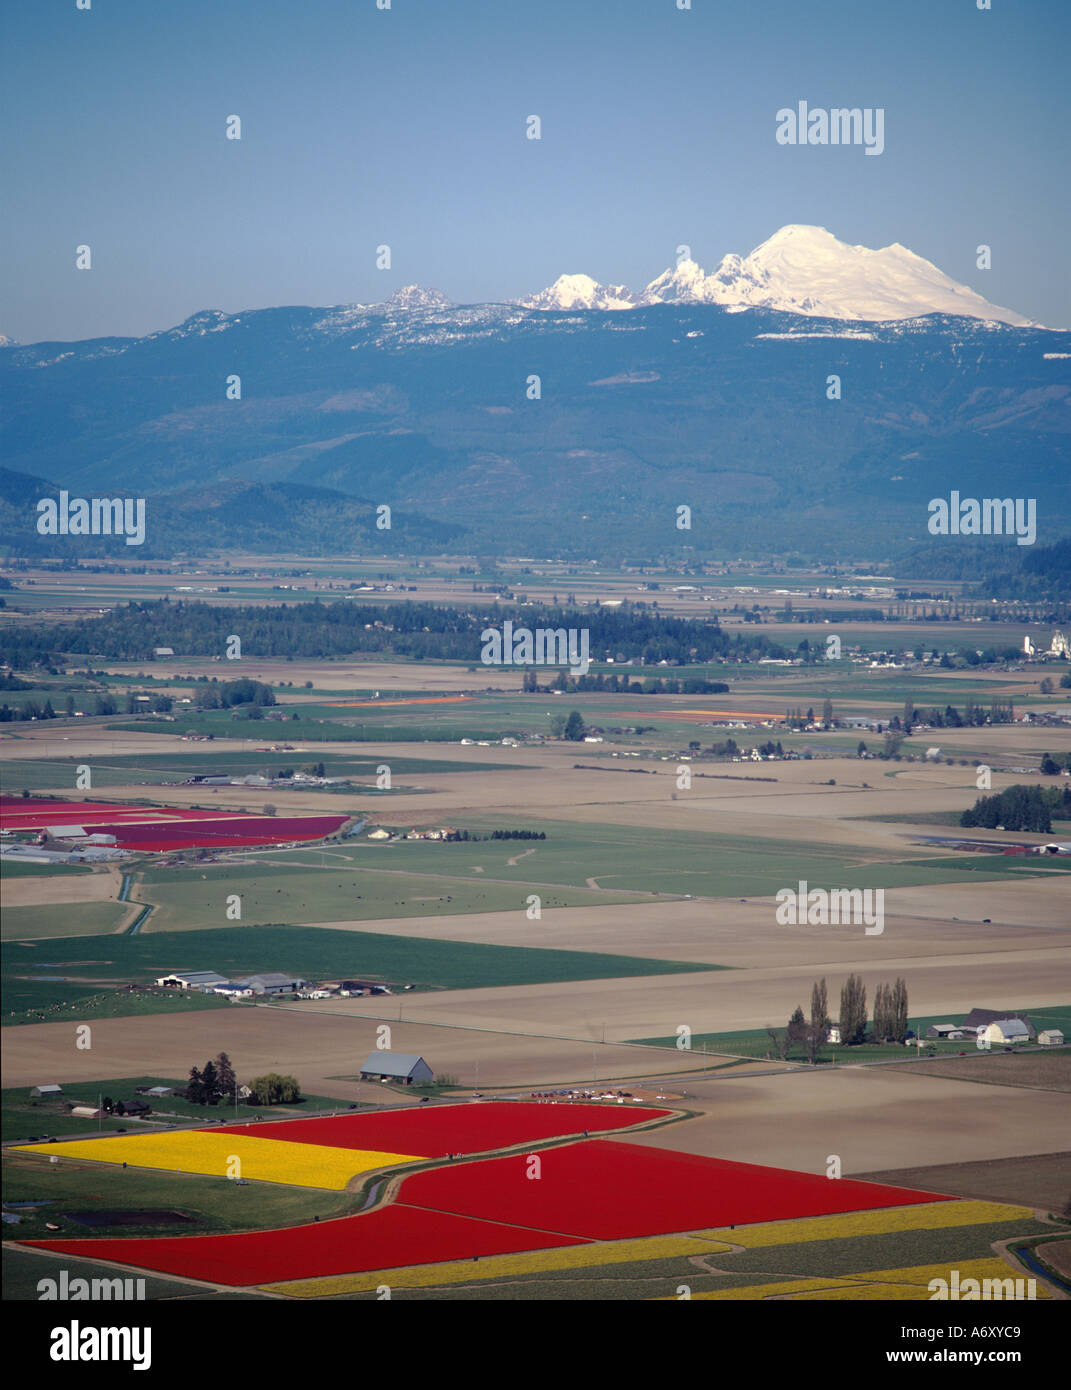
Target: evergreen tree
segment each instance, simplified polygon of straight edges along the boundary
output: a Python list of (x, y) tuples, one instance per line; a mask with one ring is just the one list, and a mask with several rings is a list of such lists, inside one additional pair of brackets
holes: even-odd
[(201, 1105), (205, 1104), (205, 1089), (202, 1075), (198, 1068), (192, 1066), (190, 1070), (187, 1088), (187, 1098), (192, 1104)]
[(218, 1073), (213, 1062), (209, 1060), (206, 1064), (201, 1074), (201, 1079), (203, 1090), (203, 1103), (212, 1106), (216, 1105), (220, 1098)]
[(221, 1097), (228, 1100), (233, 1100), (235, 1096), (236, 1076), (229, 1058), (225, 1052), (221, 1052), (215, 1059), (215, 1065), (218, 1081), (218, 1086)]
[(564, 738), (568, 741), (581, 741), (584, 734), (584, 722), (579, 711), (573, 710), (569, 715), (564, 728)]

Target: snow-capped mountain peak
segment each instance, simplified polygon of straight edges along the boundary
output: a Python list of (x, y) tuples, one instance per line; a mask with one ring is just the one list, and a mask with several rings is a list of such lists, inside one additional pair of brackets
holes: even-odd
[(823, 227), (792, 224), (784, 227), (754, 249), (746, 259), (726, 256), (712, 276), (725, 296), (720, 302), (763, 306), (797, 313), (842, 319), (879, 321), (911, 318), (930, 313), (956, 314), (1027, 327), (1028, 320), (1012, 311), (995, 306), (965, 286), (954, 281), (929, 262), (898, 243), (877, 249), (843, 243)]
[(673, 268), (668, 269), (648, 284), (641, 297), (641, 303), (702, 302), (705, 297), (704, 292), (705, 273), (693, 259), (683, 259)]
[(586, 274), (563, 274), (547, 289), (519, 301), (521, 307), (546, 310), (599, 309), (621, 309), (634, 307), (636, 301), (635, 296), (622, 285), (602, 285)]
[(965, 316), (1017, 326), (1039, 327), (1016, 312), (993, 305), (971, 289), (951, 279), (930, 262), (896, 242), (878, 250), (844, 243), (823, 227), (789, 223), (745, 256), (729, 253), (709, 275), (692, 259), (683, 260), (650, 282), (639, 297), (622, 286), (602, 286), (587, 276), (562, 276), (550, 288), (519, 302), (525, 307), (539, 309), (623, 309), (661, 303), (709, 303), (736, 310), (760, 307), (809, 316), (861, 321), (896, 321), (936, 313)]
[(455, 307), (453, 301), (438, 289), (412, 284), (398, 289), (378, 307), (389, 309), (445, 309)]

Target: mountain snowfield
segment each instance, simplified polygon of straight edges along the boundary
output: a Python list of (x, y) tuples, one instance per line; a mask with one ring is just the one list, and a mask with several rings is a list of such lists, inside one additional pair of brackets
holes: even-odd
[(650, 282), (640, 296), (621, 286), (603, 286), (587, 275), (563, 275), (548, 289), (519, 301), (521, 307), (546, 310), (623, 309), (662, 303), (707, 303), (733, 310), (761, 307), (806, 316), (859, 321), (890, 321), (914, 318), (933, 313), (964, 316), (1021, 327), (1041, 327), (1016, 312), (992, 304), (967, 287), (954, 281), (930, 262), (897, 243), (877, 250), (843, 243), (823, 227), (788, 224), (745, 257), (729, 253), (709, 275), (693, 259), (685, 259)]

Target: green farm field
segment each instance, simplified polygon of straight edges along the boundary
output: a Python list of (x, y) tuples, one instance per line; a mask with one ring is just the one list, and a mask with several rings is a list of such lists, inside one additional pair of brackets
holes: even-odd
[[(99, 1121), (72, 1116), (67, 1111), (68, 1103), (96, 1104), (98, 1097), (110, 1097), (114, 1101), (133, 1099), (138, 1087), (184, 1087), (185, 1081), (173, 1077), (135, 1076), (60, 1083), (64, 1098), (57, 1101), (31, 1098), (26, 1088), (8, 1088), (0, 1092), (0, 1129), (4, 1143), (29, 1140), (44, 1135), (62, 1137), (96, 1131)], [(179, 1096), (147, 1097), (153, 1109), (150, 1118), (136, 1121), (116, 1115), (100, 1117), (99, 1126), (105, 1130), (124, 1128), (129, 1132), (150, 1132), (193, 1122), (208, 1123), (280, 1118), (301, 1118), (314, 1114), (347, 1108), (340, 1101), (310, 1094), (294, 1104), (265, 1107), (246, 1104), (221, 1103), (215, 1106), (198, 1106)], [(191, 1065), (202, 1063), (191, 1057)], [(248, 1079), (239, 1074), (239, 1083)]]
[[(886, 888), (1022, 876), (1071, 871), (1071, 865), (1041, 869), (1002, 855), (985, 856), (927, 857), (921, 847), (905, 845), (902, 857), (872, 849), (864, 854), (825, 844), (771, 839), (758, 843), (746, 837), (622, 826), (540, 821), (535, 828), (546, 831), (546, 841), (491, 840), (460, 842), (403, 841), (389, 844), (348, 846), (341, 851), (356, 867), (442, 875), (470, 881), (504, 880), (526, 886), (579, 886), (594, 881), (601, 889), (705, 897), (750, 897), (770, 895), (802, 879), (813, 887)], [(494, 823), (474, 818), (465, 824), (471, 831), (490, 834)], [(302, 851), (287, 851), (284, 857), (300, 862)]]
[(91, 936), (113, 933), (120, 930), (137, 916), (135, 904), (104, 901), (88, 902), (63, 902), (47, 906), (13, 906), (5, 908), (2, 917), (2, 940), (6, 941)]
[[(268, 969), (288, 971), (308, 979), (367, 978), (411, 984), (417, 989), (458, 989), (679, 973), (711, 969), (708, 965), (566, 950), (497, 946), (283, 925), (237, 927), (231, 925), (210, 930), (55, 940), (48, 944), (49, 959), (61, 962), (63, 981), (35, 978), (44, 968), (38, 947), (6, 942), (3, 951), (5, 1007), (23, 1021), (28, 1010), (52, 1007), (52, 1019), (73, 985), (72, 1005), (61, 1014), (72, 1021), (93, 1004), (84, 991), (99, 995), (102, 976), (115, 991), (128, 984), (147, 985), (156, 977), (173, 970), (209, 967), (230, 978)], [(116, 1014), (157, 1011), (153, 1008), (124, 1008), (145, 998), (164, 1005), (175, 995), (162, 989), (157, 995), (114, 993), (103, 996), (115, 1002)], [(194, 995), (207, 1006), (238, 1007), (217, 996)]]
[[(3, 979), (4, 1025), (23, 1025), (58, 1021), (75, 1022), (131, 1016), (184, 1014), (231, 1007), (226, 999), (219, 996), (159, 989), (127, 989), (128, 980), (85, 983), (67, 976), (48, 977), (5, 972)], [(89, 938), (74, 938), (83, 944)], [(80, 962), (73, 967), (85, 971)]]
[[(182, 781), (195, 775), (271, 775), (286, 767), (299, 771), (311, 762), (323, 762), (327, 778), (347, 778), (373, 787), (381, 758), (301, 752), (263, 753), (227, 744), (209, 752), (94, 756), (91, 762), (94, 795), (102, 788), (139, 785), (155, 786)], [(26, 789), (69, 793), (72, 798), (80, 796), (74, 787), (76, 760), (38, 759), (11, 759), (0, 765), (4, 794), (15, 795)], [(515, 765), (410, 757), (391, 757), (392, 777), (511, 770)], [(231, 739), (236, 735), (233, 724), (226, 730)]]
[(78, 864), (52, 864), (25, 862), (9, 859), (0, 859), (0, 880), (39, 877), (69, 877), (91, 873), (92, 869), (88, 865)]
[[(380, 870), (349, 864), (330, 851), (304, 853), (306, 865), (322, 853), (326, 867), (303, 869), (275, 864), (206, 869), (198, 872), (150, 869), (138, 884), (137, 899), (157, 905), (142, 929), (149, 934), (227, 925), (227, 898), (238, 895), (243, 922), (265, 922), (283, 919), (301, 922), (352, 921), (526, 910), (524, 887), (485, 881), (487, 876), (406, 871), (406, 866), (386, 861)], [(581, 887), (565, 887), (543, 895), (543, 908), (602, 905), (638, 901), (635, 893), (604, 893)]]

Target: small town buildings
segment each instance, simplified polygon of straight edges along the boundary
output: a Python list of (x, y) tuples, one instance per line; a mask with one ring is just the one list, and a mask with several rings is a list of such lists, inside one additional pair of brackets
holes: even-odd
[(361, 1068), (361, 1079), (371, 1081), (393, 1081), (402, 1082), (407, 1085), (432, 1082), (434, 1078), (431, 1070), (423, 1058), (417, 1055), (405, 1054), (378, 1050), (371, 1053)]

